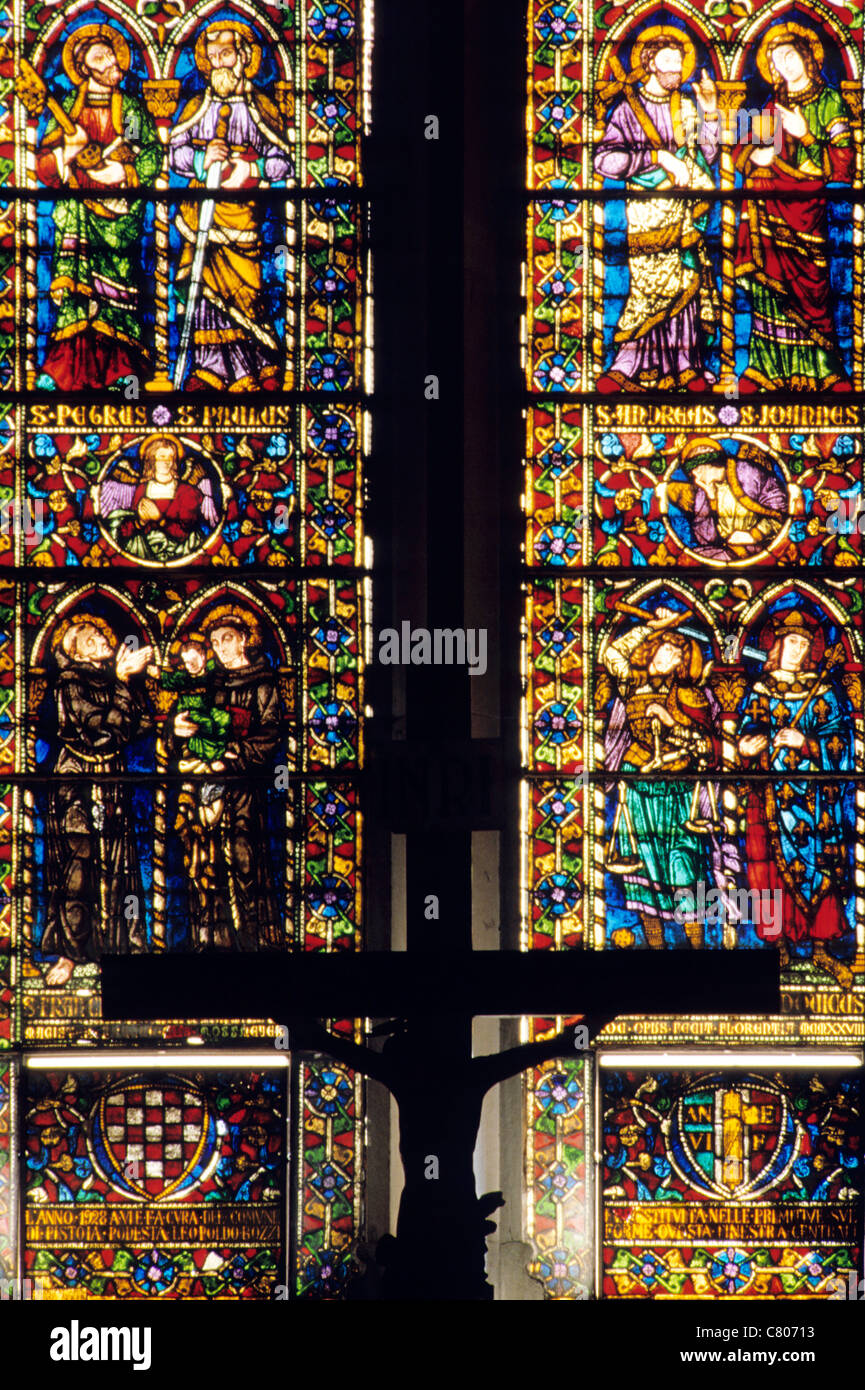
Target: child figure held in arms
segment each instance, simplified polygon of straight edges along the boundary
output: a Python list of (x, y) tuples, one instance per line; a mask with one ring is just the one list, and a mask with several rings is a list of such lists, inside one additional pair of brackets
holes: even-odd
[(195, 726), (195, 732), (186, 742), (187, 755), (178, 760), (178, 770), (184, 773), (201, 773), (224, 770), (225, 759), (234, 756), (227, 751), (231, 727), (231, 716), (229, 710), (216, 707), (211, 686), (211, 674), (214, 668), (213, 659), (207, 660), (205, 641), (200, 637), (194, 635), (182, 641), (179, 652), (179, 658), (183, 668), (165, 669), (160, 673), (160, 682), (163, 689), (179, 693), (176, 712), (189, 715)]

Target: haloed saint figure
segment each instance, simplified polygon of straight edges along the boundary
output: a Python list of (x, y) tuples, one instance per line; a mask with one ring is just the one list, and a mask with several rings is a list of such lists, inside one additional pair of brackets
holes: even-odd
[[(184, 244), (177, 273), (177, 287), (185, 299), (185, 312), (193, 317), (189, 373), (184, 385), (187, 390), (216, 389), (278, 389), (278, 344), (262, 302), (262, 249), (259, 214), (255, 203), (216, 201), (200, 281), (192, 281), (202, 203), (182, 203), (176, 224)], [(188, 186), (235, 190), (254, 189), (287, 179), (294, 167), (279, 110), (252, 80), (261, 62), (261, 48), (247, 24), (219, 20), (206, 29), (195, 46), (195, 63), (206, 81), (205, 90), (187, 102), (171, 135), (168, 155), (173, 172), (190, 181)]]
[[(704, 348), (718, 321), (717, 293), (704, 239), (708, 208), (692, 199), (640, 197), (626, 203), (629, 291), (614, 333), (615, 357), (596, 385), (599, 391), (658, 389), (706, 390), (708, 383)], [(594, 172), (606, 178), (625, 181), (632, 192), (714, 188), (711, 166), (717, 162), (719, 147), (717, 91), (707, 71), (693, 84), (694, 100), (681, 91), (695, 69), (696, 52), (684, 30), (659, 24), (643, 32), (632, 47), (632, 72), (606, 87), (606, 100), (622, 99), (614, 107), (594, 156)]]
[[(746, 792), (746, 850), (749, 888), (779, 893), (782, 907), (779, 951), (783, 968), (804, 958), (849, 990), (853, 973), (843, 958), (851, 936), (843, 907), (849, 890), (852, 823), (848, 800), (853, 790), (841, 782), (816, 780), (803, 774), (848, 773), (854, 768), (854, 749), (850, 705), (842, 685), (833, 677), (831, 661), (823, 658), (825, 639), (816, 621), (801, 609), (792, 609), (776, 618), (766, 637), (770, 644), (764, 669), (745, 698), (738, 729), (738, 751), (744, 768), (773, 773), (772, 780), (750, 785)], [(757, 926), (758, 936), (769, 936), (765, 926)]]
[(276, 896), (268, 794), (284, 727), (276, 670), (267, 656), (258, 619), (240, 603), (228, 602), (216, 606), (171, 644), (165, 664), (159, 664), (150, 645), (133, 651), (101, 616), (79, 613), (60, 624), (51, 643), (57, 670), (53, 688), (55, 756), (47, 801), (45, 871), (47, 911), (40, 952), (58, 958), (45, 974), (48, 986), (66, 985), (76, 964), (147, 949), (142, 868), (157, 829), (152, 819), (135, 812), (129, 774), (135, 745), (154, 731), (156, 720), (145, 677), (172, 696), (156, 745), (168, 783), (180, 878), (177, 921), (171, 923), (174, 942), (196, 949), (255, 950), (282, 946), (285, 929)]
[(772, 27), (761, 41), (756, 64), (773, 92), (763, 111), (772, 123), (781, 122), (781, 147), (744, 145), (738, 161), (749, 187), (768, 196), (743, 206), (736, 250), (736, 274), (749, 296), (752, 317), (748, 364), (739, 390), (779, 389), (848, 391), (852, 389), (840, 354), (832, 310), (826, 183), (850, 183), (855, 170), (855, 148), (843, 97), (822, 78), (823, 47), (814, 31), (789, 21)]
[(52, 189), (93, 190), (93, 199), (59, 199), (53, 206), (55, 238), (51, 270), (50, 299), (57, 312), (37, 383), (40, 388), (67, 390), (103, 389), (132, 374), (141, 375), (146, 354), (142, 338), (140, 284), (145, 203), (108, 197), (112, 190), (130, 190), (153, 181), (162, 159), (157, 133), (145, 104), (124, 90), (124, 80), (130, 68), (130, 50), (124, 38), (108, 24), (89, 24), (74, 31), (65, 43), (61, 62), (75, 90), (61, 101), (71, 131), (64, 130), (52, 114), (36, 156), (36, 169), (40, 182)]
[(183, 783), (178, 797), (175, 828), (182, 844), (191, 942), (194, 949), (264, 949), (282, 945), (283, 929), (274, 895), (268, 847), (267, 787), (284, 726), (276, 676), (264, 653), (261, 633), (255, 618), (241, 606), (229, 603), (214, 609), (203, 622), (200, 633), (187, 638), (179, 653), (183, 665), (163, 683), (180, 693), (167, 719), (163, 736), (169, 767), (180, 773), (197, 772), (197, 778)]
[(130, 901), (141, 904), (142, 896), (128, 787), (123, 781), (104, 780), (126, 772), (126, 747), (152, 728), (151, 709), (140, 677), (152, 655), (150, 646), (134, 651), (119, 642), (109, 625), (98, 616), (80, 615), (58, 628), (53, 644), (58, 673), (54, 693), (59, 747), (50, 784), (47, 818), (46, 881), (48, 892), (47, 916), (41, 952), (60, 957), (45, 976), (49, 987), (66, 984), (77, 962), (98, 960), (105, 953), (124, 954), (145, 949), (143, 915), (128, 912)]

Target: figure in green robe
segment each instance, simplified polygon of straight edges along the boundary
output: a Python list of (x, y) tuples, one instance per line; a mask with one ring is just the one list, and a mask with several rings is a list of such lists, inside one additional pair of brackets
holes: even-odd
[(705, 666), (697, 642), (673, 630), (688, 614), (660, 607), (648, 623), (637, 625), (609, 644), (601, 657), (619, 692), (607, 732), (605, 766), (641, 775), (620, 781), (607, 870), (622, 873), (626, 907), (639, 917), (648, 947), (659, 950), (672, 943), (664, 938), (680, 920), (690, 944), (697, 949), (704, 945), (704, 925), (693, 911), (681, 912), (683, 894), (694, 904), (699, 882), (708, 880), (711, 870), (706, 826), (701, 825), (700, 790), (693, 781), (676, 780), (675, 773), (716, 767), (720, 748), (716, 727), (718, 711), (701, 685)]
[(89, 25), (76, 29), (63, 46), (63, 65), (76, 89), (60, 102), (75, 133), (69, 134), (53, 114), (37, 154), (36, 169), (39, 180), (50, 188), (92, 189), (100, 196), (85, 200), (59, 200), (54, 206), (55, 237), (50, 296), (57, 313), (36, 385), (42, 388), (68, 390), (100, 389), (144, 372), (146, 350), (142, 340), (142, 309), (140, 293), (145, 211), (145, 203), (104, 196), (112, 189), (131, 189), (152, 182), (161, 164), (162, 153), (156, 130), (145, 103), (120, 89), (130, 65), (129, 48), (121, 34), (107, 24)]

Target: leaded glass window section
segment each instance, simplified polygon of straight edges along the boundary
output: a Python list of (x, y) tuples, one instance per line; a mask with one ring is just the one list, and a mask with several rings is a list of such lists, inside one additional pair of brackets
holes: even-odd
[[(524, 493), (523, 924), (525, 949), (777, 951), (783, 1012), (773, 1019), (619, 1018), (601, 1038), (627, 1047), (635, 1068), (589, 1076), (585, 1061), (555, 1064), (530, 1080), (527, 1103), (532, 1270), (550, 1297), (829, 1297), (862, 1246), (855, 1143), (843, 1159), (824, 1145), (855, 1131), (858, 1080), (822, 1076), (820, 1048), (862, 1048), (863, 933), (862, 480), (862, 26), (859, 11), (839, 5), (609, 5), (531, 0), (528, 6), (527, 210), (523, 357), (527, 395)], [(763, 1064), (735, 1078), (692, 1063), (670, 1074), (636, 1064), (649, 1046), (760, 1048)], [(773, 1048), (793, 1048), (814, 1074), (765, 1070)], [(683, 1226), (658, 1245), (665, 1191)], [(722, 1212), (712, 1230), (700, 1213), (698, 1190)], [(604, 1249), (598, 1261), (591, 1230), (597, 1210)], [(592, 1134), (602, 1160), (592, 1176)], [(827, 1243), (806, 1233), (815, 1219)], [(771, 1169), (773, 1151), (791, 1160)]]
[[(23, 1222), (0, 1225), (0, 1257), (69, 1296), (263, 1298), (290, 1282), (293, 1293), (329, 1297), (344, 1283), (360, 1205), (361, 1082), (349, 1073), (313, 1064), (242, 1071), (243, 1047), (278, 1041), (263, 1023), (241, 1018), (191, 1020), (182, 1025), (104, 1024), (99, 1015), (99, 958), (107, 952), (354, 950), (361, 945), (363, 681), (368, 552), (363, 529), (364, 460), (369, 446), (368, 234), (361, 152), (368, 125), (372, 9), (353, 0), (43, 6), (9, 0), (0, 16), (5, 97), (0, 132), (3, 268), (0, 290), (0, 549), (2, 954), (0, 1048), (23, 1064), (3, 1069), (0, 1116), (28, 1125), (25, 1170), (0, 1188), (0, 1212), (24, 1210)], [(86, 1203), (105, 1217), (91, 1245), (53, 1239), (52, 1213)], [(189, 1213), (213, 1209), (234, 1183), (247, 1219), (221, 1241)], [(223, 1077), (195, 1069), (195, 1045), (234, 1048)], [(96, 1069), (64, 1064), (45, 1074), (45, 1051), (86, 1047)], [(176, 1046), (177, 1074), (149, 1073), (142, 1047)], [(106, 1075), (101, 1056), (123, 1045), (124, 1067)]]

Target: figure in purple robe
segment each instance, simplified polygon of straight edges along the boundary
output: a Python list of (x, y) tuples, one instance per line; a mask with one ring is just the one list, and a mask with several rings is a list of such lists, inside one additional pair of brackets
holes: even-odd
[[(719, 317), (717, 291), (703, 236), (708, 218), (708, 204), (666, 197), (632, 199), (626, 203), (629, 290), (614, 333), (616, 356), (596, 384), (600, 392), (685, 389), (703, 391), (715, 379), (706, 371), (705, 348)], [(607, 94), (622, 92), (624, 99), (614, 108), (594, 157), (594, 171), (605, 178), (627, 182), (629, 190), (714, 189), (710, 166), (717, 160), (719, 143), (716, 87), (705, 70), (694, 87), (697, 103), (682, 95), (681, 86), (693, 69), (696, 54), (683, 31), (662, 27), (661, 34), (634, 45), (634, 71), (607, 89)]]
[(694, 438), (682, 450), (677, 470), (687, 474), (687, 482), (673, 477), (659, 484), (656, 490), (662, 510), (669, 516), (670, 503), (684, 515), (688, 534), (683, 535), (674, 518), (669, 518), (677, 534), (692, 551), (703, 559), (730, 563), (740, 562), (766, 550), (779, 535), (789, 518), (801, 514), (803, 507), (801, 489), (785, 483), (758, 449), (749, 444), (742, 444), (734, 457), (711, 438)]
[[(279, 346), (262, 299), (262, 250), (258, 211), (255, 204), (216, 199), (200, 284), (190, 285), (202, 203), (182, 203), (175, 223), (184, 243), (176, 278), (178, 292), (194, 298), (191, 367), (184, 389), (227, 389), (235, 392), (257, 389), (279, 390)], [(253, 189), (286, 179), (294, 168), (278, 109), (249, 80), (259, 66), (261, 50), (247, 24), (218, 20), (205, 31), (196, 43), (196, 64), (208, 79), (208, 88), (186, 104), (169, 140), (169, 163), (173, 172), (190, 180), (190, 187), (211, 186), (213, 168), (219, 168), (219, 189)]]

